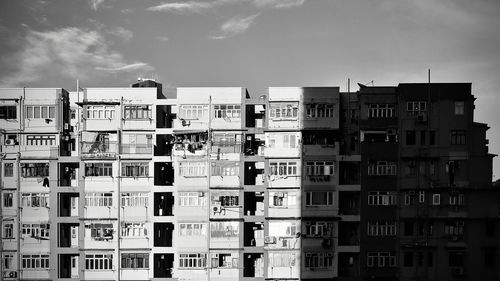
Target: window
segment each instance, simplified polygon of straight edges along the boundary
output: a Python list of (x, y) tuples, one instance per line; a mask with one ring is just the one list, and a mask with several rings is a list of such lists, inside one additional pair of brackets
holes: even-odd
[(466, 132), (462, 130), (452, 130), (451, 133), (451, 144), (454, 145), (465, 145), (466, 143)]
[(121, 225), (121, 236), (124, 237), (145, 237), (148, 235), (147, 228), (145, 223), (136, 223), (122, 222)]
[(277, 222), (275, 221), (273, 222), (269, 222), (269, 230), (268, 234), (269, 236), (282, 237), (296, 237), (297, 233), (301, 231), (297, 227), (297, 222), (293, 221), (281, 221)]
[(321, 104), (306, 104), (306, 117), (313, 118), (334, 118), (334, 104), (323, 104), (319, 103)]
[(452, 193), (451, 192), (449, 199), (449, 204), (452, 205), (456, 206), (460, 206), (464, 205), (464, 194)]
[(412, 252), (404, 252), (403, 261), (403, 265), (406, 267), (413, 267), (414, 263), (413, 258), (414, 260), (414, 253)]
[(88, 207), (109, 207), (113, 206), (113, 198), (112, 193), (86, 193), (85, 196), (85, 206)]
[(420, 145), (426, 145), (426, 132), (425, 130), (421, 130), (420, 133)]
[(121, 258), (121, 267), (124, 269), (145, 269), (149, 268), (149, 254), (147, 253), (122, 253)]
[(112, 167), (112, 163), (85, 163), (85, 176), (94, 176), (98, 177), (109, 176), (113, 176)]
[(109, 270), (113, 269), (113, 254), (86, 254), (85, 259), (85, 269), (88, 270)]
[(269, 256), (269, 266), (274, 267), (291, 267), (295, 266), (295, 263), (296, 257), (294, 253), (285, 253), (275, 252), (271, 253), (270, 251)]
[(179, 268), (184, 269), (205, 268), (206, 266), (206, 254), (196, 253), (184, 253), (186, 254), (181, 253), (180, 255), (179, 253)]
[(406, 131), (406, 145), (416, 145), (416, 132), (413, 130), (408, 130), (410, 131)]
[(12, 163), (4, 163), (4, 177), (13, 177), (13, 170), (14, 164)]
[(270, 103), (270, 118), (274, 120), (278, 119), (296, 120), (298, 116), (298, 104), (297, 102), (287, 103), (278, 103), (274, 102), (276, 103)]
[(454, 109), (455, 115), (464, 115), (464, 110), (465, 106), (463, 101), (455, 101), (454, 105), (455, 107), (455, 111)]
[(21, 176), (25, 178), (34, 177), (48, 177), (49, 175), (49, 164), (47, 163), (21, 163)]
[(464, 256), (464, 252), (460, 251), (450, 251), (449, 254), (449, 266), (452, 267), (462, 267), (464, 264), (464, 259), (463, 261)]
[(17, 117), (17, 110), (16, 106), (0, 106), (0, 119), (16, 119)]
[(239, 197), (236, 193), (220, 192), (212, 192), (211, 197), (212, 204), (214, 204), (219, 203), (221, 206), (226, 207), (239, 207)]
[(76, 119), (76, 115), (77, 111), (76, 109), (70, 109), (70, 119), (74, 120)]
[(312, 145), (331, 146), (335, 146), (335, 138), (333, 134), (322, 131), (303, 131), (302, 134), (302, 143), (305, 145)]
[(14, 223), (8, 222), (4, 222), (3, 225), (3, 236), (2, 238), (6, 239), (10, 239), (14, 238)]
[(392, 206), (397, 204), (397, 197), (396, 192), (380, 191), (370, 191), (368, 194), (368, 205), (375, 206)]
[(405, 191), (404, 194), (404, 201), (405, 205), (411, 205), (415, 204), (416, 199), (415, 192), (416, 191)]
[(204, 193), (202, 192), (180, 192), (178, 193), (179, 201), (179, 206), (190, 207), (194, 207), (205, 206), (206, 198), (205, 200)]
[(485, 224), (485, 235), (489, 237), (491, 237), (495, 236), (495, 231), (496, 225), (495, 221), (486, 221)]
[(108, 223), (88, 223), (88, 221), (85, 225), (85, 237), (89, 237), (93, 240), (100, 241), (108, 241), (113, 239), (114, 230), (113, 225), (114, 224)]
[(404, 235), (407, 236), (413, 236), (415, 234), (414, 227), (415, 223), (412, 221), (404, 221)]
[(14, 193), (3, 193), (3, 207), (6, 208), (13, 207), (13, 199)]
[(367, 266), (370, 267), (395, 267), (396, 265), (396, 257), (394, 252), (368, 252), (367, 255)]
[(419, 203), (425, 203), (425, 191), (419, 191)]
[(39, 255), (41, 254), (28, 255), (24, 255), (23, 253), (22, 258), (22, 269), (35, 269), (33, 270), (42, 269), (49, 269), (49, 254), (45, 254)]
[(129, 119), (148, 119), (152, 118), (152, 106), (148, 105), (125, 105), (124, 108), (124, 119), (128, 120)]
[(323, 175), (333, 175), (334, 173), (334, 165), (333, 161), (315, 161), (313, 162), (306, 162), (306, 175), (310, 176)]
[(26, 115), (27, 119), (38, 119), (55, 118), (55, 106), (26, 106)]
[(391, 118), (395, 117), (395, 105), (393, 104), (369, 104), (368, 107), (368, 118)]
[(429, 144), (432, 145), (436, 145), (436, 131), (432, 130), (430, 131)]
[(43, 207), (49, 207), (49, 194), (47, 193), (22, 193), (21, 196), (21, 206), (24, 207), (30, 207), (34, 208)]
[(379, 176), (392, 175), (396, 175), (396, 169), (397, 167), (395, 162), (382, 161), (378, 161), (374, 163), (373, 162), (368, 164), (368, 175), (371, 176)]
[(228, 118), (240, 118), (241, 116), (241, 106), (239, 105), (214, 105), (214, 118), (220, 119), (221, 118), (225, 119)]
[(488, 268), (495, 267), (496, 263), (496, 248), (492, 247), (488, 247), (484, 249), (484, 266)]
[(48, 239), (50, 234), (50, 224), (46, 223), (42, 224), (22, 224), (22, 230), (21, 232), (23, 237), (32, 237), (38, 239)]
[(4, 270), (14, 269), (14, 254), (6, 253), (4, 253), (2, 257), (3, 261), (2, 260), (2, 265)]
[(330, 206), (334, 204), (333, 197), (334, 192), (331, 192), (320, 191), (316, 192), (306, 192), (306, 200), (305, 205), (308, 206)]
[(306, 221), (305, 223), (304, 221), (305, 229), (305, 234), (307, 235), (320, 236), (324, 237), (325, 236), (333, 236), (334, 234), (334, 225), (332, 222), (320, 221)]
[(180, 176), (187, 177), (206, 177), (207, 175), (206, 163), (204, 162), (181, 162), (180, 164), (179, 162), (179, 167), (180, 173), (179, 171)]
[(297, 203), (297, 196), (296, 192), (270, 192), (269, 197), (269, 206), (270, 208), (277, 207), (282, 207), (295, 206)]
[(298, 145), (298, 137), (295, 133), (289, 134), (291, 133), (271, 133), (266, 137), (268, 137), (268, 141), (267, 141), (269, 149), (270, 148), (281, 148), (279, 149), (288, 148), (296, 148)]
[(56, 145), (56, 137), (53, 135), (27, 135), (26, 139), (27, 141), (27, 145), (32, 146), (51, 146)]
[(152, 134), (128, 134), (124, 133), (122, 137), (122, 141), (121, 148), (123, 154), (151, 154), (153, 145), (152, 138)]
[(89, 105), (86, 107), (87, 119), (114, 119), (115, 115), (115, 106), (97, 106)]
[(440, 205), (440, 194), (433, 194), (432, 199), (432, 205)]
[(424, 101), (409, 101), (411, 102), (407, 102), (407, 112), (411, 115), (417, 115), (422, 112), (425, 112), (426, 110), (426, 102)]
[(452, 236), (463, 236), (464, 232), (464, 225), (465, 227), (464, 221), (447, 221), (449, 222), (445, 222), (445, 227), (444, 229), (445, 235)]
[(206, 224), (204, 223), (179, 223), (179, 236), (206, 236), (207, 234)]
[(216, 165), (212, 165), (212, 176), (235, 176), (240, 174), (239, 167), (239, 163), (237, 162), (230, 162), (225, 164), (221, 163), (213, 163)]
[(121, 193), (121, 203), (122, 207), (147, 207), (149, 198), (148, 193), (132, 192), (130, 193)]
[(277, 176), (275, 175), (284, 176), (293, 176), (297, 175), (297, 162), (270, 162), (270, 175), (272, 175)]
[(219, 221), (215, 222), (211, 222), (210, 225), (210, 234), (211, 238), (222, 238), (226, 239), (232, 237), (238, 237), (239, 235), (239, 222), (237, 221)]
[(122, 163), (122, 177), (149, 177), (149, 163), (147, 162), (130, 162), (126, 163)]
[(377, 221), (375, 222), (368, 222), (367, 233), (368, 236), (395, 236), (397, 231), (397, 227), (396, 222), (381, 221), (381, 222)]
[(211, 260), (212, 260), (211, 264), (211, 268), (238, 268), (238, 258), (236, 257), (232, 257), (231, 253), (212, 253), (211, 256)]
[(192, 120), (203, 119), (207, 117), (208, 117), (208, 105), (181, 105), (180, 107), (179, 114), (179, 118), (184, 119)]
[(305, 252), (305, 267), (308, 268), (328, 268), (333, 267), (333, 253), (331, 252)]

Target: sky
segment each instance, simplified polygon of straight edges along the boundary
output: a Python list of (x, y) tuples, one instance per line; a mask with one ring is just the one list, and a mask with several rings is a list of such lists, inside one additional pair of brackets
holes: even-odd
[[(138, 77), (154, 78), (163, 84), (169, 93), (176, 87), (199, 86), (246, 86), (252, 96), (261, 96), (269, 86), (340, 86), (341, 91), (347, 91), (347, 79), (351, 79), (351, 90), (357, 90), (356, 82), (375, 86), (427, 82), (427, 70), (431, 69), (431, 82), (472, 82), (473, 94), (477, 97), (475, 120), (489, 124), (490, 153), (500, 154), (500, 98), (496, 92), (500, 70), (500, 0), (215, 0), (211, 1), (193, 0), (183, 1), (177, 0), (0, 0), (0, 87), (62, 87), (68, 90), (75, 90), (78, 79), (81, 87), (123, 87), (134, 83)], [(500, 160), (497, 156), (494, 161), (494, 180), (500, 179)]]

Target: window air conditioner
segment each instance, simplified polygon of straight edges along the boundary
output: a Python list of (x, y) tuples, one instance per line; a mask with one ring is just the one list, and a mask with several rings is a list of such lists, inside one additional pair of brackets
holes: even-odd
[(5, 145), (15, 145), (16, 143), (14, 139), (6, 139), (5, 141)]
[(427, 115), (424, 113), (419, 113), (417, 116), (417, 121), (420, 122), (427, 122)]
[(265, 244), (276, 244), (276, 237), (272, 236), (265, 236), (264, 241)]
[(7, 278), (17, 278), (17, 272), (15, 271), (6, 271), (5, 273), (4, 271), (4, 276), (2, 277)]

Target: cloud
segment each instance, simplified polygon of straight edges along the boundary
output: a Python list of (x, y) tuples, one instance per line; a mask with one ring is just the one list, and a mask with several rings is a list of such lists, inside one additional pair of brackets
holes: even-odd
[(165, 36), (158, 36), (156, 37), (155, 37), (158, 41), (165, 42), (169, 41), (169, 38)]
[(212, 39), (222, 39), (229, 38), (244, 32), (252, 25), (254, 21), (259, 15), (259, 13), (246, 17), (236, 16), (230, 19), (221, 25), (219, 32), (215, 35), (210, 37)]
[(105, 0), (90, 0), (89, 3), (92, 10), (97, 11), (99, 7), (104, 1)]
[(75, 27), (67, 27), (49, 31), (36, 31), (28, 29), (25, 39), (24, 47), (7, 61), (7, 66), (14, 68), (9, 75), (0, 79), (0, 83), (4, 86), (18, 86), (33, 82), (48, 81), (58, 81), (62, 79), (78, 79), (101, 78), (103, 73), (111, 73), (137, 71), (152, 71), (153, 67), (143, 62), (127, 62), (121, 53), (110, 49), (106, 39), (100, 31), (82, 29)]
[(150, 71), (154, 69), (146, 63), (138, 62), (139, 63), (135, 63), (123, 65), (112, 67), (96, 67), (96, 70), (108, 71), (109, 72), (115, 72), (113, 73), (120, 72), (139, 71), (143, 70)]
[(122, 9), (120, 12), (123, 14), (129, 14), (133, 12), (133, 10), (129, 8), (124, 8), (126, 9)]
[(288, 8), (300, 6), (304, 4), (306, 0), (254, 0), (252, 1), (255, 6), (259, 8)]
[(201, 13), (207, 10), (211, 9), (215, 6), (219, 4), (219, 1), (209, 2), (202, 2), (189, 1), (185, 2), (179, 2), (165, 3), (147, 8), (146, 10), (151, 11), (167, 12), (184, 13)]
[(107, 33), (108, 33), (121, 39), (126, 42), (133, 38), (133, 32), (129, 30), (122, 27), (116, 27), (108, 30)]

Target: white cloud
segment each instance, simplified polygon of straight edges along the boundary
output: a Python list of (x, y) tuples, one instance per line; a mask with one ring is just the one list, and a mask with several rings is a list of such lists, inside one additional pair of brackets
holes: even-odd
[(155, 37), (158, 41), (165, 42), (169, 41), (169, 38), (165, 36), (158, 36), (156, 37)]
[(212, 8), (219, 3), (218, 1), (210, 2), (202, 2), (188, 1), (186, 2), (177, 2), (165, 3), (147, 8), (146, 10), (151, 11), (169, 12), (184, 13), (201, 13), (207, 10)]
[(152, 70), (154, 69), (146, 63), (139, 62), (137, 63), (128, 64), (122, 65), (124, 64), (118, 65), (114, 67), (96, 67), (96, 70), (99, 70), (111, 72), (127, 72), (131, 71)]
[(116, 27), (108, 30), (107, 33), (108, 33), (114, 36), (118, 37), (124, 41), (128, 41), (133, 38), (133, 32), (129, 30), (122, 27)]
[(230, 19), (221, 25), (219, 32), (215, 35), (210, 37), (213, 39), (223, 39), (235, 36), (246, 31), (253, 23), (257, 16), (259, 16), (259, 13), (246, 17), (237, 16)]
[(125, 14), (129, 14), (133, 12), (133, 10), (129, 8), (124, 8), (126, 9), (122, 9), (121, 12), (121, 13)]
[(256, 7), (261, 8), (288, 8), (300, 6), (304, 4), (306, 0), (253, 0), (253, 3)]
[(103, 72), (108, 73), (139, 71), (152, 71), (153, 67), (143, 62), (127, 62), (121, 53), (110, 49), (104, 36), (99, 31), (80, 29), (73, 26), (49, 31), (35, 31), (28, 28), (24, 47), (8, 61), (10, 67), (16, 68), (10, 74), (0, 80), (0, 84), (4, 86), (18, 86), (33, 82), (39, 82), (43, 80), (78, 79), (102, 78)]
[(95, 11), (98, 10), (99, 6), (105, 1), (103, 0), (90, 0), (90, 5), (91, 9)]

